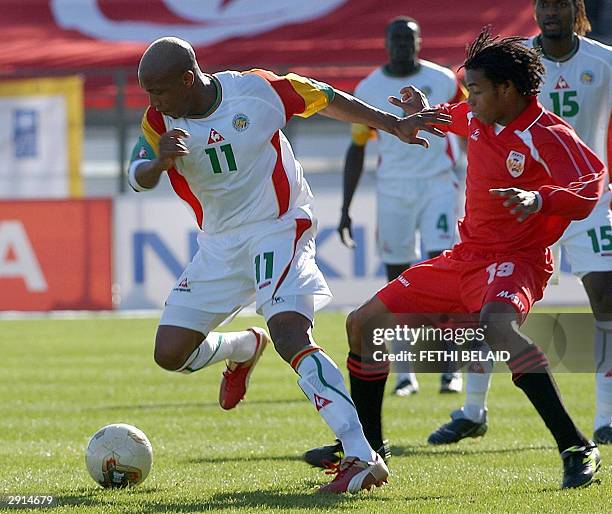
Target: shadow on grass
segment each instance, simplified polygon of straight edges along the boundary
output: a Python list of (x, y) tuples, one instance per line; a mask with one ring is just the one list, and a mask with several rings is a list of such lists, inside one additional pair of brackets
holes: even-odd
[(462, 456), (469, 455), (492, 454), (504, 454), (546, 450), (557, 450), (556, 446), (547, 445), (520, 447), (496, 448), (480, 448), (476, 446), (450, 446), (444, 445), (436, 446), (425, 444), (420, 445), (400, 446), (394, 445), (390, 448), (392, 456), (427, 456), (450, 455), (458, 455)]
[(281, 462), (296, 461), (303, 461), (302, 455), (280, 455), (268, 456), (263, 454), (261, 455), (236, 456), (232, 457), (222, 456), (199, 457), (188, 459), (184, 461), (193, 464), (208, 464), (237, 462), (252, 463), (256, 462), (277, 461)]
[[(351, 497), (331, 494), (320, 495), (314, 490), (306, 492), (281, 492), (277, 490), (272, 490), (216, 493), (208, 499), (199, 501), (190, 499), (183, 502), (178, 500), (166, 501), (146, 501), (141, 498), (138, 502), (138, 511), (143, 512), (192, 512), (224, 510), (254, 512), (258, 509), (279, 509), (306, 510), (314, 508), (322, 510), (334, 510), (345, 504), (347, 511), (351, 511)], [(69, 505), (89, 507), (116, 506), (122, 502), (117, 498), (104, 498), (100, 496), (101, 491), (90, 491), (84, 490), (80, 493), (57, 496), (60, 507)], [(135, 496), (144, 490), (134, 490)]]
[[(182, 409), (187, 408), (219, 407), (218, 402), (176, 402), (172, 403), (143, 404), (123, 405), (108, 405), (88, 407), (82, 410), (96, 411), (115, 410), (127, 409), (132, 410), (150, 410), (174, 408)], [(291, 404), (306, 403), (302, 397), (295, 399), (273, 399), (251, 400), (245, 400), (240, 406), (272, 404), (282, 405)]]

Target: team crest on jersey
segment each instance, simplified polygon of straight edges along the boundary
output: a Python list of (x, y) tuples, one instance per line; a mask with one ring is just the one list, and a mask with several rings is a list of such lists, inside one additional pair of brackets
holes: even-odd
[(525, 155), (517, 151), (511, 150), (506, 160), (506, 165), (509, 172), (512, 177), (517, 178), (523, 173), (525, 164)]
[(209, 145), (221, 142), (225, 140), (223, 136), (218, 132), (214, 129), (212, 127), (209, 134), (208, 143)]
[(557, 90), (562, 89), (569, 89), (570, 87), (566, 80), (565, 80), (563, 76), (560, 76), (555, 86), (556, 91)]
[(141, 159), (143, 159), (149, 157), (147, 150), (144, 146), (142, 147), (141, 147), (138, 153), (138, 157)]
[(245, 130), (249, 127), (250, 121), (247, 115), (243, 113), (238, 113), (233, 117), (232, 124), (236, 131), (241, 132)]
[(594, 75), (593, 72), (586, 70), (588, 71), (583, 71), (580, 77), (581, 82), (588, 85), (592, 84), (594, 79)]

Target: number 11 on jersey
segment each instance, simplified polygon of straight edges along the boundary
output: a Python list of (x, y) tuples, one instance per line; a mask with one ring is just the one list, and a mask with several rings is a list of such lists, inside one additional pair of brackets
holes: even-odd
[[(219, 147), (219, 149), (224, 156), (226, 161), (229, 172), (237, 171), (237, 167), (235, 158), (231, 144), (224, 144)], [(218, 154), (217, 147), (205, 148), (205, 152), (209, 157), (214, 174), (218, 174), (223, 173), (223, 169), (222, 169)]]

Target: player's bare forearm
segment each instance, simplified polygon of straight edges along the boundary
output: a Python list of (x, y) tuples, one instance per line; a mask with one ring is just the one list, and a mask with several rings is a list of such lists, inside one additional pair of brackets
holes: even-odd
[(342, 211), (348, 213), (351, 202), (363, 171), (365, 148), (364, 146), (352, 143), (347, 151), (343, 179), (343, 198)]
[(140, 163), (135, 170), (134, 177), (139, 186), (145, 189), (153, 189), (158, 183), (161, 175), (166, 169), (163, 162), (158, 159), (153, 160)]
[(352, 143), (347, 151), (344, 171), (343, 176), (343, 201), (338, 231), (342, 243), (349, 248), (353, 249), (357, 246), (353, 239), (352, 228), (352, 221), (349, 215), (349, 208), (355, 191), (362, 173), (364, 160), (365, 148), (363, 145), (359, 145)]
[(418, 136), (419, 129), (443, 138), (445, 134), (433, 125), (447, 125), (451, 124), (451, 116), (436, 109), (424, 109), (406, 117), (400, 118), (394, 115), (377, 109), (364, 103), (348, 94), (340, 91), (336, 91), (335, 97), (327, 107), (319, 112), (329, 117), (343, 121), (358, 123), (387, 132), (410, 144), (417, 144), (428, 147), (428, 140)]
[(342, 91), (335, 90), (334, 100), (324, 109), (318, 112), (328, 117), (342, 121), (358, 123), (377, 129), (383, 130), (387, 132), (393, 133), (394, 127), (400, 119), (397, 116), (373, 107), (350, 95)]

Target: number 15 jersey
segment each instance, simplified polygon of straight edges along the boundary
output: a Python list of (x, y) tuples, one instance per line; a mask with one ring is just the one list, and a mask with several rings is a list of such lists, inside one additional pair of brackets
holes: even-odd
[[(141, 123), (143, 135), (133, 152), (132, 160), (151, 159), (158, 155), (158, 143), (161, 135), (175, 128), (182, 128), (191, 135), (184, 140), (190, 154), (175, 159), (175, 168), (167, 170), (173, 190), (187, 204), (199, 227), (208, 233), (218, 233), (250, 223), (277, 218), (293, 209), (307, 206), (313, 198), (300, 166), (288, 141), (280, 130), (293, 115), (307, 117), (326, 107), (333, 100), (334, 90), (330, 86), (293, 74), (278, 76), (266, 70), (252, 70), (244, 73), (229, 71), (210, 76), (217, 89), (217, 97), (209, 115), (199, 118), (173, 118), (160, 113), (152, 107), (147, 108)], [(131, 176), (130, 183), (135, 190), (143, 190)]]
[[(610, 140), (612, 105), (612, 48), (584, 37), (579, 37), (579, 45), (575, 54), (567, 60), (561, 62), (542, 57), (546, 73), (538, 98), (544, 107), (567, 121), (575, 130), (579, 136), (609, 168), (610, 164)], [(538, 36), (527, 41), (529, 47), (539, 48)]]

